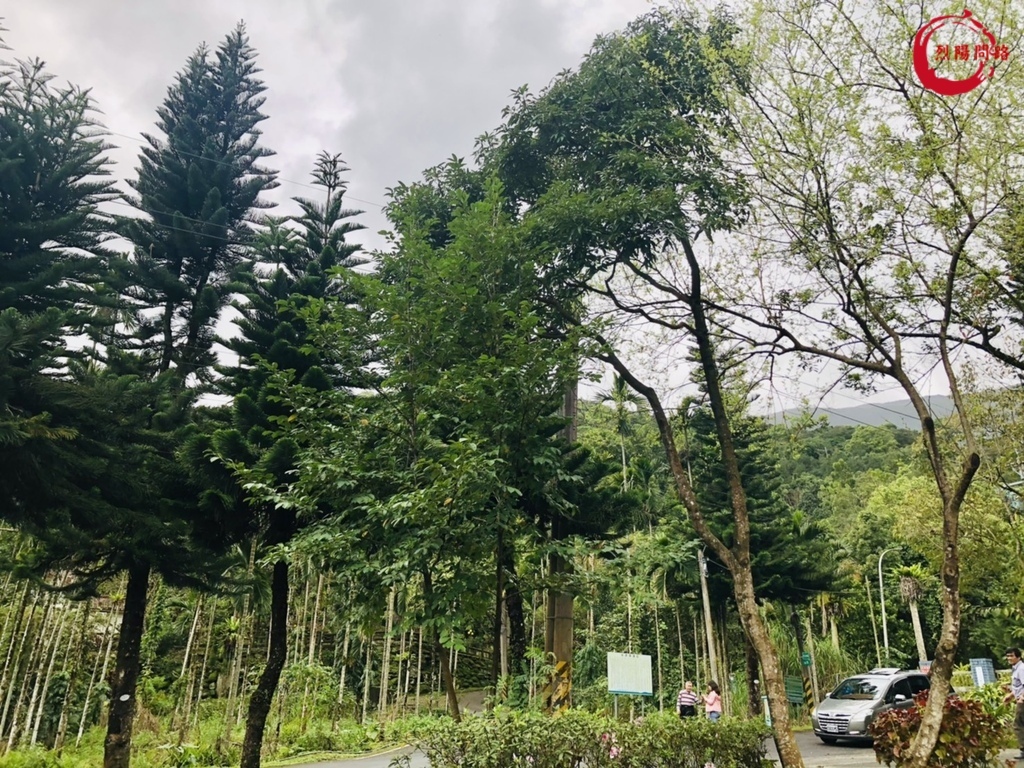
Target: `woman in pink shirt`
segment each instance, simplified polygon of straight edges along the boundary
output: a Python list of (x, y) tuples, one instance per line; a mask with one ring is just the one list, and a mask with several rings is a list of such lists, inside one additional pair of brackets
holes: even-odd
[(722, 701), (719, 688), (715, 680), (708, 683), (706, 694), (703, 697), (705, 708), (705, 712), (708, 719), (713, 722), (718, 721), (722, 715)]

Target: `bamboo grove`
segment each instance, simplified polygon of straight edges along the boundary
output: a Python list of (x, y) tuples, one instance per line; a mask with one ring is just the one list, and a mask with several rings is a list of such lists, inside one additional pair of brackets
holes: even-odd
[[(884, 663), (933, 662), (933, 691), (945, 692), (962, 661), (1022, 639), (1021, 428), (1021, 125), (1017, 65), (971, 104), (1000, 119), (998, 138), (914, 84), (899, 41), (914, 19), (881, 3), (864, 12), (878, 35), (871, 40), (839, 4), (791, 2), (785, 10), (759, 5), (745, 15), (654, 10), (595, 42), (583, 61), (538, 92), (516, 90), (497, 130), (480, 138), (471, 163), (455, 156), (387, 192), (388, 247), (364, 253), (356, 242), (363, 212), (346, 207), (348, 168), (337, 152), (320, 151), (290, 215), (276, 215), (271, 199), (280, 182), (262, 132), (265, 87), (244, 25), (193, 53), (171, 80), (131, 175), (109, 162), (110, 144), (88, 90), (59, 84), (39, 60), (17, 59), (0, 67), (0, 767), (26, 753), (54, 765), (134, 766), (232, 764), (254, 768), (270, 755), (365, 748), (400, 738), (402, 720), (483, 707), (610, 709), (604, 654), (617, 650), (653, 656), (656, 696), (629, 705), (671, 710), (683, 680), (720, 681), (731, 714), (756, 718), (768, 701), (784, 766), (802, 766), (785, 679), (803, 674), (818, 697), (841, 675)], [(854, 395), (886, 386), (908, 400), (909, 413), (844, 427), (773, 401), (781, 383), (821, 391), (830, 375)], [(940, 736), (942, 696), (933, 697), (908, 759), (923, 767)], [(937, 409), (923, 382), (941, 376), (949, 407)], [(1002, 7), (1008, 36), (1019, 20)]]

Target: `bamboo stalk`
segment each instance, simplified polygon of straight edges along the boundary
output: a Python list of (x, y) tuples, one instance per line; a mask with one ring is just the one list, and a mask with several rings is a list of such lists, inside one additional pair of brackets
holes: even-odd
[[(4, 690), (7, 682), (7, 676), (9, 671), (15, 645), (23, 621), (31, 587), (31, 583), (26, 580), (18, 611), (9, 610), (5, 618), (3, 633), (7, 647), (3, 669), (0, 675), (0, 690)], [(7, 634), (8, 622), (13, 614), (15, 618), (15, 624), (8, 639)]]
[[(101, 649), (105, 640), (106, 648), (102, 655), (102, 670), (97, 678), (95, 674), (101, 657), (98, 655), (95, 663), (83, 706), (75, 743), (76, 749), (80, 744), (83, 736), (92, 694), (95, 688), (96, 680), (104, 681), (112, 650), (114, 634), (113, 629), (117, 613), (112, 606), (111, 615), (106, 626), (104, 635), (101, 641)], [(125, 588), (123, 579), (121, 590)]]
[(387, 706), (390, 669), (390, 662), (392, 643), (392, 637), (396, 591), (395, 587), (392, 587), (389, 593), (385, 618), (385, 628), (383, 642), (380, 687), (378, 698), (378, 715), (383, 716)]
[(681, 625), (681, 614), (678, 603), (674, 603), (674, 609), (677, 626), (679, 657), (680, 687), (682, 687), (685, 681), (684, 647), (684, 643)]
[[(86, 600), (84, 604), (83, 617), (74, 650), (74, 660), (71, 665), (71, 669), (67, 670), (67, 656), (65, 660), (65, 671), (67, 671), (67, 683), (61, 706), (61, 711), (54, 743), (54, 749), (59, 757), (62, 752), (70, 715), (69, 704), (74, 682), (85, 656), (85, 642), (92, 605), (92, 600)], [(71, 650), (69, 645), (69, 655)]]
[[(56, 595), (51, 594), (47, 595), (46, 605), (37, 636), (30, 649), (24, 674), (22, 677), (18, 695), (11, 713), (11, 719), (8, 738), (4, 750), (5, 754), (18, 743), (19, 721), (19, 713), (29, 682), (33, 675), (33, 670), (37, 669), (36, 661), (42, 650), (41, 645), (46, 634), (44, 630), (49, 621)], [(31, 629), (31, 620), (25, 630)], [(14, 683), (16, 678), (12, 678), (12, 688)], [(39, 676), (37, 672), (35, 677), (38, 681)]]
[(318, 575), (312, 622), (311, 622), (307, 661), (308, 665), (312, 666), (316, 659), (317, 637), (317, 625), (320, 615), (321, 596), (323, 591), (324, 583), (324, 575), (322, 572)]
[[(207, 639), (206, 646), (204, 651), (203, 660), (198, 682), (198, 691), (195, 702), (193, 719), (191, 727), (193, 731), (197, 726), (200, 709), (200, 705), (205, 687), (205, 681), (208, 663), (212, 644), (218, 599), (215, 597), (211, 606)], [(188, 721), (188, 710), (186, 710), (186, 715), (183, 719), (182, 729)]]
[(31, 736), (29, 742), (30, 747), (36, 744), (41, 723), (44, 705), (58, 654), (66, 625), (68, 616), (71, 612), (69, 606), (65, 604), (62, 610), (57, 632), (52, 643), (46, 671), (39, 693), (39, 699), (35, 700), (35, 691), (33, 691), (33, 701), (30, 705), (29, 714), (26, 719), (26, 734), (31, 724)]
[(422, 661), (423, 639), (423, 634), (422, 625), (418, 629), (417, 671), (416, 676), (416, 690), (415, 713), (418, 716), (420, 707), (421, 683)]
[[(201, 622), (203, 595), (199, 595), (184, 652), (181, 670), (178, 679), (178, 688), (175, 705), (171, 720), (170, 730), (174, 730), (175, 724), (183, 721), (187, 722), (187, 715), (183, 712), (187, 706), (187, 702), (191, 700), (192, 691), (191, 684), (194, 679), (191, 663), (191, 654), (194, 644), (194, 640)], [(186, 679), (186, 674), (188, 678), (183, 686), (182, 681)]]
[[(21, 635), (21, 644), (17, 647), (19, 652), (15, 653), (16, 642), (27, 615), (30, 623), (40, 596), (38, 592), (35, 591), (31, 608), (26, 610), (31, 584), (26, 582), (20, 608), (11, 634), (2, 675), (0, 679), (0, 690), (7, 690), (2, 716), (0, 720), (0, 737), (4, 732), (11, 693), (13, 691), (17, 665), (25, 642), (25, 635)], [(12, 674), (8, 681), (8, 672)]]
[(368, 710), (368, 703), (370, 690), (372, 655), (372, 634), (365, 642), (366, 652), (364, 668), (364, 682), (362, 706), (362, 723), (366, 721)]
[(655, 626), (656, 651), (657, 661), (657, 674), (659, 697), (659, 712), (664, 712), (664, 692), (663, 681), (662, 656), (661, 631), (657, 600), (652, 603)]
[[(236, 698), (239, 694), (240, 678), (242, 671), (242, 660), (246, 638), (247, 620), (250, 609), (251, 592), (246, 592), (243, 601), (242, 612), (239, 618), (238, 635), (232, 662), (228, 693), (225, 709), (225, 721), (223, 735), (224, 742), (230, 740), (231, 733), (235, 724)], [(253, 536), (247, 566), (247, 577), (251, 578), (254, 571), (257, 545), (257, 538)]]
[(396, 716), (398, 711), (401, 706), (402, 694), (402, 676), (403, 666), (406, 644), (406, 634), (403, 630), (400, 635), (400, 643), (398, 661), (396, 675), (396, 683), (394, 701)]

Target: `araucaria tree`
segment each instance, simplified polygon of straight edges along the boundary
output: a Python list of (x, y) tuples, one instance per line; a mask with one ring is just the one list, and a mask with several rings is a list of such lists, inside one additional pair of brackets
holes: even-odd
[[(193, 386), (209, 378), (214, 360), (214, 324), (229, 298), (232, 273), (247, 257), (254, 213), (266, 205), (259, 196), (275, 185), (274, 174), (259, 164), (271, 152), (259, 145), (263, 85), (243, 26), (239, 25), (212, 54), (204, 45), (187, 61), (158, 111), (158, 127), (164, 138), (148, 136), (130, 200), (143, 216), (119, 220), (119, 231), (135, 248), (119, 267), (123, 310), (136, 312), (139, 331), (123, 340), (122, 349), (110, 357), (110, 364), (159, 382), (162, 397), (176, 406), (151, 419), (150, 428), (164, 436), (163, 455), (173, 457), (189, 419)], [(140, 659), (139, 652), (150, 574), (155, 571), (172, 580), (200, 578), (211, 566), (220, 536), (192, 537), (187, 546), (168, 550), (163, 542), (164, 521), (179, 521), (195, 532), (202, 517), (195, 495), (181, 494), (182, 479), (173, 472), (151, 477), (153, 501), (126, 524), (134, 531), (131, 551), (124, 552), (122, 563), (128, 575), (125, 615), (119, 638), (113, 675), (104, 768), (124, 768), (128, 765)]]
[[(224, 468), (235, 467), (235, 477), (244, 478), (249, 471), (257, 471), (270, 483), (285, 485), (296, 464), (297, 443), (282, 434), (279, 425), (291, 412), (281, 400), (282, 388), (294, 383), (315, 392), (334, 390), (339, 396), (363, 374), (360, 357), (329, 361), (311, 345), (309, 305), (330, 300), (346, 304), (349, 299), (335, 270), (351, 269), (363, 263), (355, 254), (359, 246), (346, 242), (346, 235), (363, 228), (350, 219), (361, 212), (344, 208), (345, 166), (338, 155), (320, 153), (313, 174), (313, 183), (324, 191), (324, 200), (296, 199), (304, 213), (292, 224), (275, 220), (254, 244), (255, 260), (239, 278), (245, 300), (234, 303), (241, 316), (237, 323), (241, 335), (223, 341), (226, 347), (238, 356), (238, 365), (221, 367), (220, 390), (233, 398), (229, 422), (206, 439), (197, 439), (190, 447), (197, 464), (210, 468), (209, 453), (216, 455)], [(253, 516), (254, 527), (266, 548), (278, 548), (271, 581), (271, 608), (267, 662), (249, 702), (240, 765), (244, 768), (259, 768), (265, 725), (287, 655), (289, 559), (288, 547), (301, 526), (316, 522), (310, 514), (299, 520), (294, 507), (250, 501), (241, 487), (236, 492)]]
[(75, 87), (57, 88), (39, 60), (0, 66), (0, 465), (0, 504), (6, 517), (45, 515), (54, 502), (53, 492), (62, 479), (75, 472), (67, 453), (61, 463), (51, 461), (60, 442), (70, 451), (75, 427), (54, 422), (55, 399), (69, 402), (74, 393), (57, 381), (67, 373), (65, 335), (82, 332), (94, 307), (95, 290), (105, 267), (100, 250), (106, 225), (96, 206), (113, 194), (107, 174), (102, 135), (92, 121), (92, 104), (88, 94)]

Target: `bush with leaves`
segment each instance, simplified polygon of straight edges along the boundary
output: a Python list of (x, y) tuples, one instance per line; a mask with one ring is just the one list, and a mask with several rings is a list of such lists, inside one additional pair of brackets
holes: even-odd
[(987, 684), (981, 687), (966, 689), (960, 695), (965, 699), (980, 703), (984, 711), (995, 718), (1004, 725), (1008, 725), (1012, 722), (1015, 712), (1015, 707), (1012, 701), (1006, 701), (1006, 689), (1002, 683), (997, 682)]
[(533, 768), (597, 768), (616, 766), (623, 768), (702, 768), (710, 762), (718, 768), (760, 768), (764, 755), (764, 740), (769, 732), (761, 721), (726, 720), (715, 723), (703, 720), (683, 721), (673, 715), (659, 713), (631, 722), (624, 722), (574, 709), (554, 717), (540, 713), (514, 711), (498, 708), (492, 713), (464, 718), (460, 724), (448, 718), (424, 723), (417, 739), (435, 768), (471, 765), (477, 768), (508, 768), (518, 766)]
[[(938, 741), (927, 763), (928, 768), (982, 768), (993, 765), (1005, 735), (1005, 731), (998, 717), (987, 709), (980, 701), (951, 695), (945, 702), (941, 729)], [(879, 716), (871, 725), (870, 732), (874, 739), (874, 749), (879, 762), (889, 766), (901, 766), (910, 762), (910, 746), (920, 727), (921, 709), (927, 701), (927, 691), (914, 698), (914, 706), (904, 709), (894, 709)]]

